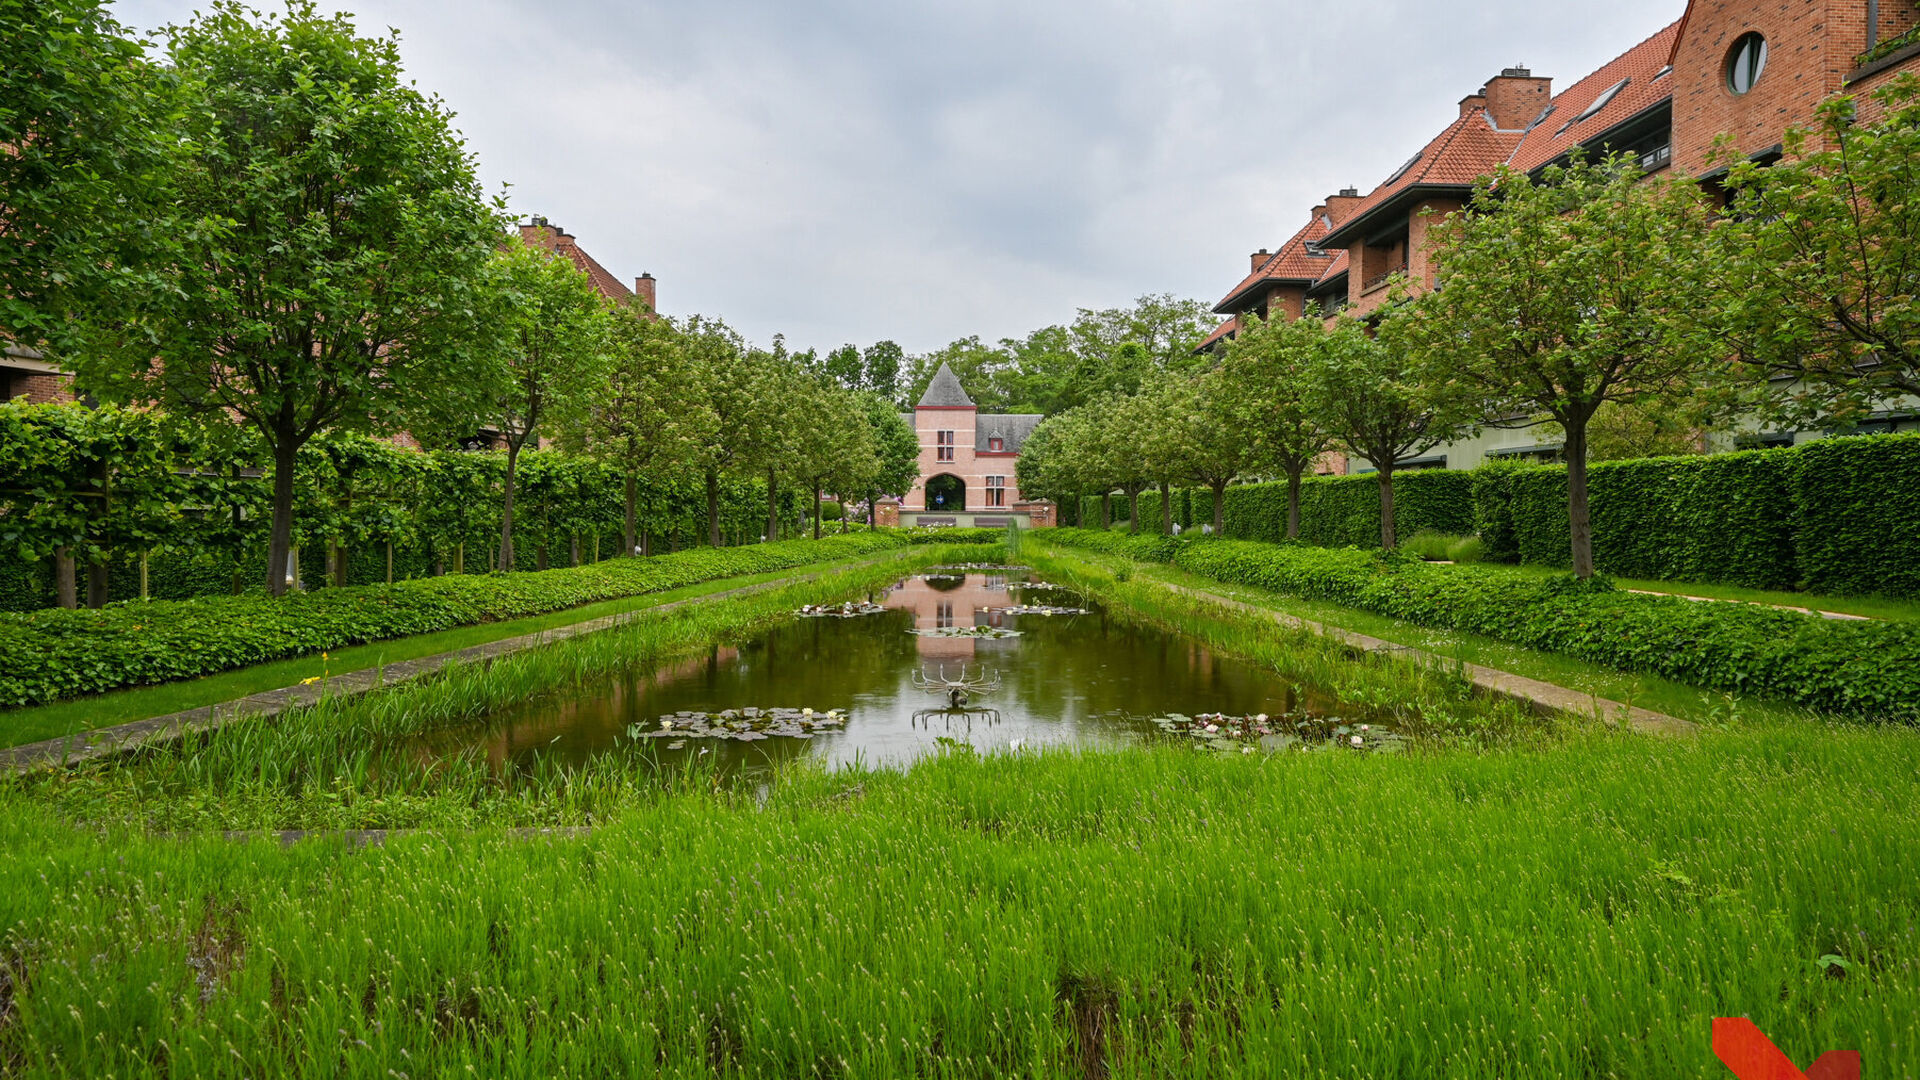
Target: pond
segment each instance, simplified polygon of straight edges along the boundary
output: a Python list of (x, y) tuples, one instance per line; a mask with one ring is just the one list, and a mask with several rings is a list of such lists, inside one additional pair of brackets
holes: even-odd
[[(578, 689), (570, 697), (530, 702), (433, 740), (438, 753), (480, 749), (500, 768), (523, 766), (535, 756), (576, 764), (598, 754), (653, 755), (668, 767), (692, 759), (750, 772), (805, 754), (828, 764), (902, 765), (956, 741), (986, 752), (1061, 744), (1096, 746), (1176, 737), (1228, 748), (1205, 731), (1210, 713), (1235, 718), (1270, 717), (1273, 730), (1332, 736), (1335, 702), (1179, 635), (1112, 619), (1093, 602), (1020, 571), (957, 568), (927, 572), (845, 606), (804, 613), (741, 647), (714, 647), (697, 657), (653, 671), (630, 673)], [(1222, 719), (1221, 725), (1271, 750), (1296, 736), (1259, 737)], [(965, 708), (953, 709), (947, 686), (966, 680)]]

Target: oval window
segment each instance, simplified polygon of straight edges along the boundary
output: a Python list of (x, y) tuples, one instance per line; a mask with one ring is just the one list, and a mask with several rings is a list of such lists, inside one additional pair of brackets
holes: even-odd
[(1748, 33), (1736, 41), (1729, 55), (1727, 73), (1729, 88), (1736, 94), (1743, 94), (1751, 90), (1762, 74), (1766, 64), (1768, 48), (1765, 38), (1757, 33)]

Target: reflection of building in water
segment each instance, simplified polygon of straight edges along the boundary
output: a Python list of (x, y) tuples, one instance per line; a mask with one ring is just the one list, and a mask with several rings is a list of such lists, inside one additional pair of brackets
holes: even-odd
[[(935, 575), (935, 580), (910, 579), (885, 598), (884, 607), (914, 612), (916, 629), (942, 629), (956, 627), (986, 626), (1011, 628), (1011, 619), (1001, 610), (1010, 604), (1004, 576), (960, 575), (956, 573), (950, 579)], [(976, 655), (976, 638), (923, 636), (917, 639), (917, 650), (922, 657), (938, 660), (972, 660)]]

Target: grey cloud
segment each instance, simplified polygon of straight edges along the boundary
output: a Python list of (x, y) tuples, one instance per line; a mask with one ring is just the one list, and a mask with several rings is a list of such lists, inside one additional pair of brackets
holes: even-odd
[[(801, 347), (892, 338), (918, 351), (973, 332), (990, 339), (1070, 318), (1074, 307), (1118, 305), (1148, 291), (1216, 298), (1244, 271), (1246, 251), (1285, 239), (1317, 198), (1343, 185), (1371, 188), (1452, 116), (1454, 102), (1503, 66), (1523, 61), (1564, 85), (1679, 16), (1681, 0), (1437, 5), (1385, 0), (1333, 4), (1118, 0), (920, 4), (833, 0), (809, 5), (758, 0), (629, 4), (580, 0), (352, 0), (361, 28), (398, 27), (411, 75), (454, 107), (490, 182), (511, 184), (511, 206), (564, 224), (617, 275), (656, 274), (666, 311), (720, 313), (757, 341), (781, 331)], [(189, 17), (195, 0), (120, 0), (120, 18), (144, 29)]]

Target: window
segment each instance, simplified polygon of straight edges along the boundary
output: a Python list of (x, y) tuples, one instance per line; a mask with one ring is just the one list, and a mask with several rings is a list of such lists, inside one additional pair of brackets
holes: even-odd
[(937, 461), (950, 462), (955, 461), (954, 450), (954, 432), (950, 430), (936, 432)]
[(1005, 447), (1003, 438), (994, 437), (989, 439), (989, 452), (1004, 452)]
[(1575, 118), (1575, 122), (1589, 118), (1599, 112), (1608, 104), (1630, 83), (1630, 79), (1622, 79), (1597, 97)]
[(987, 476), (986, 481), (986, 487), (987, 505), (991, 507), (1006, 507), (1005, 476)]
[(1751, 90), (1762, 74), (1766, 65), (1768, 48), (1765, 38), (1757, 33), (1748, 33), (1737, 40), (1729, 54), (1727, 73), (1728, 87), (1736, 94), (1744, 94)]

